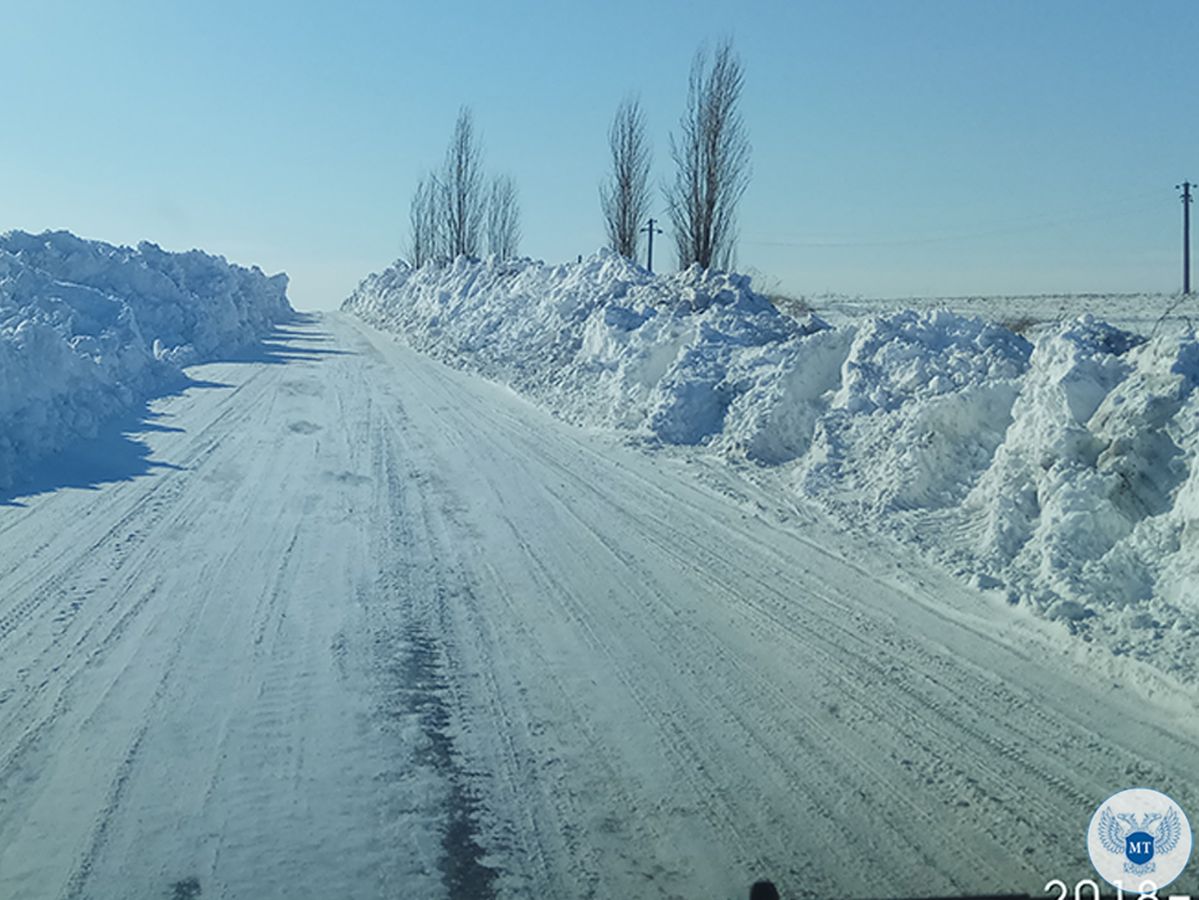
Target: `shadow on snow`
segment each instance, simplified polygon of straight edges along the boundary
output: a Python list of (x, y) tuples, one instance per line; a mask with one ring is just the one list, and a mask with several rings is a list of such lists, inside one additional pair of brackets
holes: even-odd
[(26, 506), (20, 501), (67, 488), (98, 490), (105, 484), (130, 480), (158, 469), (175, 470), (181, 468), (168, 462), (152, 460), (150, 447), (138, 436), (153, 432), (182, 432), (177, 428), (163, 423), (164, 416), (149, 409), (150, 400), (177, 395), (194, 388), (228, 388), (232, 385), (187, 379), (180, 382), (174, 389), (161, 392), (134, 407), (103, 422), (94, 437), (78, 440), (71, 446), (42, 458), (21, 472), (11, 486), (0, 490), (0, 506)]
[(355, 355), (351, 352), (324, 345), (333, 343), (329, 332), (314, 330), (310, 327), (300, 328), (295, 326), (311, 326), (319, 321), (318, 317), (304, 313), (295, 313), (291, 318), (276, 326), (258, 342), (233, 353), (207, 360), (205, 362), (236, 362), (260, 364), (284, 364), (292, 362), (316, 362), (325, 357)]
[[(181, 470), (181, 466), (151, 457), (151, 449), (141, 436), (154, 432), (183, 432), (180, 428), (165, 424), (166, 416), (149, 408), (153, 401), (198, 389), (233, 388), (231, 384), (192, 378), (185, 375), (174, 386), (146, 398), (134, 407), (103, 422), (95, 437), (77, 440), (74, 444), (39, 460), (19, 473), (11, 486), (0, 489), (0, 507), (24, 507), (27, 499), (69, 488), (97, 491), (107, 484), (125, 481), (164, 470)], [(316, 318), (299, 313), (282, 325), (276, 327), (260, 341), (235, 353), (202, 363), (289, 364), (299, 362), (317, 362), (326, 357), (351, 354), (345, 351), (319, 345), (332, 341), (327, 333), (290, 327), (315, 322)]]

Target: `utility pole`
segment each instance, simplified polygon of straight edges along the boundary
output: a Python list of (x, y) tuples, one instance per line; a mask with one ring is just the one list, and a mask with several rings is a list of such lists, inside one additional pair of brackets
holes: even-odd
[(655, 233), (659, 234), (663, 233), (661, 229), (656, 228), (656, 219), (650, 217), (646, 226), (639, 230), (648, 233), (648, 245), (647, 268), (652, 275), (653, 272), (653, 242)]
[(1191, 189), (1194, 185), (1188, 181), (1175, 187), (1183, 191), (1182, 196), (1183, 209), (1184, 213), (1183, 220), (1183, 295), (1191, 294), (1190, 285), (1190, 219), (1189, 212), (1192, 201)]

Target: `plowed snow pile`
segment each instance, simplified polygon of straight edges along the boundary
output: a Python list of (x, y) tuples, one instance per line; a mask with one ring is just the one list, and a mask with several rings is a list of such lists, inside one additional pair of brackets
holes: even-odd
[(285, 275), (268, 276), (198, 251), (172, 254), (146, 242), (133, 249), (84, 240), (63, 231), (38, 235), (12, 232), (0, 236), (0, 487), (9, 484), (18, 468), (81, 437), (93, 435), (100, 421), (179, 379), (179, 366), (201, 361), (246, 345), (291, 313)]
[(1148, 659), (1186, 682), (1194, 680), (1199, 576), (1199, 347), (1193, 333), (1148, 339), (1084, 317), (1040, 333), (1035, 344), (997, 324), (943, 310), (906, 310), (861, 318), (834, 329), (811, 314), (798, 320), (779, 312), (741, 276), (691, 271), (656, 277), (610, 253), (602, 252), (577, 265), (459, 260), (451, 266), (411, 269), (402, 262), (363, 281), (343, 307), (375, 325), (396, 332), (415, 348), (510, 385), (568, 420), (584, 425), (627, 430), (656, 442), (697, 445), (772, 467), (781, 480), (857, 527), (882, 527), (923, 548), (984, 589), (994, 589), (1116, 652)]
[(750, 291), (748, 278), (692, 270), (656, 278), (613, 253), (601, 253), (581, 264), (552, 267), (527, 261), (475, 263), (461, 257), (450, 267), (413, 270), (402, 262), (365, 280), (343, 306), (376, 325), (402, 334), (411, 345), (453, 364), (481, 372), (543, 402), (564, 418), (583, 424), (634, 430), (670, 443), (696, 444), (722, 434), (733, 401), (756, 382), (772, 380), (770, 369), (796, 354), (800, 338), (828, 327), (814, 317), (802, 322), (780, 315), (768, 301)]

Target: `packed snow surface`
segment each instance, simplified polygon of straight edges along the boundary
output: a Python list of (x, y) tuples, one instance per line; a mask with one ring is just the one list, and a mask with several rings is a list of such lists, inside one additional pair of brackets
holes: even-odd
[(171, 253), (144, 241), (135, 249), (81, 239), (67, 232), (32, 234), (14, 231), (0, 236), (0, 487), (9, 483), (18, 467), (94, 432), (101, 421), (177, 380), (180, 366), (217, 357), (246, 345), (292, 312), (286, 297), (287, 277), (229, 264), (222, 258), (197, 251)]
[(751, 473), (819, 501), (853, 527), (885, 528), (924, 548), (960, 575), (1115, 651), (1150, 661), (1184, 681), (1193, 681), (1199, 574), (1199, 391), (1199, 343), (1183, 320), (1158, 333), (1138, 334), (1083, 316), (1019, 329), (946, 309), (903, 309), (842, 318), (835, 328), (813, 313), (787, 314), (753, 290), (745, 276), (691, 270), (657, 277), (611, 253), (601, 252), (578, 264), (551, 266), (531, 261), (469, 261), (412, 269), (402, 262), (364, 280), (343, 306), (374, 325), (396, 332), (412, 347), (509, 385), (572, 423), (631, 432), (653, 446), (698, 445), (734, 460), (752, 461)]

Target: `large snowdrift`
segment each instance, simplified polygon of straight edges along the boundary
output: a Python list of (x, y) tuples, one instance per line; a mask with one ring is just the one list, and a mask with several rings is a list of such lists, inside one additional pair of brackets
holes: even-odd
[(770, 302), (750, 291), (748, 278), (693, 270), (657, 278), (613, 253), (601, 253), (580, 264), (553, 267), (533, 262), (473, 262), (461, 256), (452, 266), (412, 269), (402, 262), (365, 280), (343, 306), (378, 326), (401, 333), (411, 345), (453, 364), (481, 372), (547, 404), (564, 418), (581, 424), (629, 429), (675, 444), (695, 444), (720, 434), (726, 427), (725, 418), (737, 396), (766, 375), (762, 368), (794, 354), (799, 338), (828, 327), (812, 316), (802, 322), (779, 315)]
[(695, 445), (769, 466), (794, 489), (819, 501), (853, 526), (886, 528), (936, 555), (983, 589), (991, 589), (1119, 652), (1152, 659), (1184, 680), (1193, 680), (1199, 577), (1199, 346), (1192, 332), (1147, 339), (1084, 316), (1037, 332), (1035, 343), (998, 324), (944, 310), (905, 310), (861, 317), (834, 328), (811, 314), (795, 319), (753, 292), (746, 277), (693, 270), (657, 277), (605, 251), (578, 264), (551, 266), (536, 262), (458, 261), (451, 266), (412, 269), (402, 262), (364, 280), (343, 307), (425, 352), (508, 384), (576, 424), (629, 430), (654, 442)]
[(268, 276), (198, 251), (172, 254), (146, 242), (134, 249), (81, 239), (63, 231), (34, 235), (12, 232), (0, 236), (0, 487), (9, 484), (18, 468), (81, 437), (93, 435), (101, 421), (178, 379), (180, 366), (210, 358), (246, 345), (291, 313), (285, 275)]

